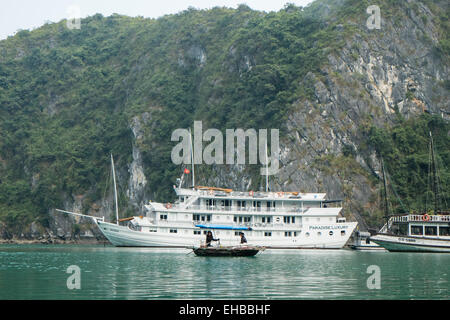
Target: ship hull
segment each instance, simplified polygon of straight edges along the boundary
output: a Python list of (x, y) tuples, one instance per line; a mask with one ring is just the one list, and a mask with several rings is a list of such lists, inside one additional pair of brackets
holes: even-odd
[(385, 251), (387, 250), (383, 247), (378, 245), (353, 245), (352, 244), (351, 249), (361, 251)]
[[(114, 246), (121, 247), (151, 247), (190, 248), (198, 246), (205, 240), (203, 236), (197, 236), (195, 237), (187, 235), (153, 232), (145, 232), (132, 230), (126, 226), (122, 226), (97, 220), (97, 224), (104, 235)], [(347, 229), (346, 235), (328, 239), (301, 236), (294, 239), (283, 239), (283, 238), (267, 240), (256, 237), (247, 237), (248, 242), (252, 245), (265, 247), (268, 249), (340, 249), (344, 247), (347, 242), (349, 237), (356, 226), (356, 223), (350, 222), (340, 224)], [(231, 237), (220, 236), (221, 245), (230, 246), (236, 245), (239, 241), (238, 239)]]
[(379, 234), (370, 238), (370, 240), (374, 242), (383, 247), (389, 251), (394, 252), (433, 252), (450, 253), (450, 240), (444, 239), (435, 239), (415, 237), (405, 236), (399, 236), (384, 234)]

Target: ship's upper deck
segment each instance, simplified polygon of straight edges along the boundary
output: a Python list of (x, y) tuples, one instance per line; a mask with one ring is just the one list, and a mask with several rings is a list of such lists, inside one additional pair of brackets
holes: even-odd
[(325, 201), (326, 193), (312, 193), (290, 192), (272, 192), (250, 191), (245, 192), (241, 191), (235, 191), (230, 189), (211, 187), (197, 186), (194, 188), (179, 188), (174, 185), (174, 189), (178, 197), (189, 197), (194, 196), (200, 198), (214, 198), (240, 200), (260, 200), (283, 201), (316, 201), (321, 202)]

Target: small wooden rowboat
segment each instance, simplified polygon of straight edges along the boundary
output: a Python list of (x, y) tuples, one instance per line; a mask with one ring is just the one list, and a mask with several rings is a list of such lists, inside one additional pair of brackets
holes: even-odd
[(259, 252), (265, 249), (264, 247), (245, 245), (247, 246), (229, 246), (207, 247), (194, 247), (193, 252), (198, 256), (227, 256), (232, 257), (255, 256)]

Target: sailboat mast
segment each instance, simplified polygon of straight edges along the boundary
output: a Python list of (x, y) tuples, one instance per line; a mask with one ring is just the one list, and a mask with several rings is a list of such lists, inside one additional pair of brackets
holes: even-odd
[(432, 158), (431, 160), (432, 170), (433, 183), (434, 203), (434, 214), (437, 214), (438, 210), (438, 194), (436, 176), (436, 164), (434, 150), (434, 145), (431, 130), (430, 132), (431, 154)]
[(388, 218), (388, 208), (387, 191), (387, 187), (385, 171), (383, 158), (381, 156), (381, 164), (383, 176), (384, 192), (384, 196), (385, 204), (384, 202), (385, 215), (386, 221)]
[(119, 225), (119, 221), (118, 204), (117, 188), (116, 183), (115, 170), (113, 156), (111, 153), (111, 160), (113, 176), (114, 189), (115, 199), (116, 218), (116, 224)]

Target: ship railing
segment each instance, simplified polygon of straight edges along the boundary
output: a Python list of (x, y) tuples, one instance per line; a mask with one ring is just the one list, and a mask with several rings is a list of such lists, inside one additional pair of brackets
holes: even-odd
[(422, 215), (408, 215), (408, 222), (450, 222), (450, 215), (426, 215), (428, 216)]
[(391, 220), (395, 223), (414, 222), (450, 222), (450, 215), (425, 215), (411, 214), (409, 215), (405, 215), (393, 216), (389, 219)]
[(396, 223), (419, 222), (450, 222), (450, 215), (422, 215), (412, 214), (410, 215), (404, 215), (394, 216), (390, 217), (387, 223), (380, 229), (380, 233), (385, 233), (391, 228), (392, 224)]
[[(218, 224), (226, 226), (235, 227), (246, 227), (254, 229), (255, 228), (263, 228), (280, 229), (293, 230), (297, 230), (302, 227), (302, 223), (293, 224), (275, 223), (261, 223), (257, 222), (237, 223), (231, 223), (217, 222)], [(191, 226), (195, 226), (199, 224), (216, 224), (209, 221), (193, 221)]]

